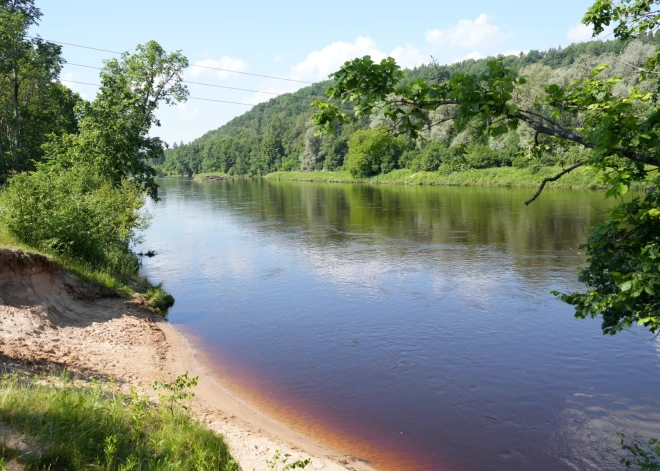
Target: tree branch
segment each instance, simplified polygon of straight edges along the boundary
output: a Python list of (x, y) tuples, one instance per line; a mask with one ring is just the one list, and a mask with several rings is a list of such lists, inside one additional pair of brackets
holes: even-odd
[[(516, 117), (527, 124), (538, 133), (556, 137), (580, 144), (585, 147), (592, 149), (596, 147), (595, 143), (587, 141), (581, 136), (571, 131), (558, 127), (551, 128), (540, 123), (531, 117), (530, 113), (526, 111), (520, 110)], [(639, 163), (660, 167), (660, 159), (649, 156), (650, 155), (639, 154), (624, 148), (613, 148), (610, 153), (617, 154)]]
[(528, 200), (523, 203), (524, 205), (528, 205), (534, 201), (542, 192), (544, 188), (547, 183), (555, 181), (559, 179), (566, 174), (578, 168), (584, 164), (584, 162), (579, 162), (566, 169), (561, 172), (553, 177), (548, 177), (543, 180), (535, 194)]

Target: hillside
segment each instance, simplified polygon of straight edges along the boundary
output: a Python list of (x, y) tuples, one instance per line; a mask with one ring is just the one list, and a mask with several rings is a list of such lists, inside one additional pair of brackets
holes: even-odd
[[(349, 151), (349, 141), (356, 131), (365, 130), (387, 124), (385, 119), (376, 114), (370, 118), (345, 124), (334, 135), (318, 137), (309, 118), (313, 113), (310, 104), (317, 99), (324, 99), (329, 80), (269, 100), (188, 144), (175, 145), (165, 153), (164, 161), (152, 162), (162, 174), (181, 175), (208, 172), (223, 172), (236, 175), (259, 175), (275, 171), (320, 170), (332, 171), (343, 168), (346, 155)], [(533, 136), (523, 125), (516, 133), (510, 133), (496, 142), (471, 138), (469, 128), (458, 134), (450, 122), (429, 131), (423, 140), (403, 142), (382, 174), (399, 167), (416, 170), (449, 172), (459, 170), (505, 166), (519, 167), (566, 164), (582, 156), (584, 149), (554, 147), (533, 161), (523, 154)], [(616, 40), (586, 42), (544, 51), (532, 50), (525, 54), (502, 57), (505, 64), (528, 78), (529, 96), (517, 99), (534, 98), (550, 83), (566, 84), (587, 76), (594, 66), (604, 62), (611, 64), (608, 74), (622, 77), (626, 86), (634, 85), (636, 78), (634, 66), (641, 63), (652, 54), (660, 40), (650, 35), (630, 42)], [(405, 81), (417, 80), (444, 81), (454, 74), (483, 72), (490, 58), (469, 60), (449, 65), (430, 64), (406, 71)], [(460, 145), (461, 152), (454, 151)]]

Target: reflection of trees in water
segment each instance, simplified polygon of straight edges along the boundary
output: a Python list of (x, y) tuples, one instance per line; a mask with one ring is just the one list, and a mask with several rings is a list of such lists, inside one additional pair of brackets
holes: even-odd
[[(216, 198), (218, 208), (230, 208), (250, 221), (270, 223), (259, 229), (267, 231), (282, 231), (294, 229), (301, 231), (306, 243), (344, 244), (358, 240), (397, 246), (397, 241), (403, 241), (407, 247), (426, 244), (458, 244), (468, 246), (487, 246), (516, 256), (539, 255), (566, 259), (566, 252), (575, 254), (579, 244), (584, 241), (589, 227), (602, 218), (601, 208), (606, 205), (601, 193), (586, 191), (558, 191), (544, 193), (543, 197), (527, 208), (521, 204), (531, 190), (461, 187), (419, 187), (280, 182), (257, 179), (237, 179), (221, 183), (191, 184), (191, 190), (180, 193), (184, 199)], [(544, 263), (537, 257), (532, 257), (525, 264)], [(183, 184), (179, 181), (164, 181), (165, 186)]]

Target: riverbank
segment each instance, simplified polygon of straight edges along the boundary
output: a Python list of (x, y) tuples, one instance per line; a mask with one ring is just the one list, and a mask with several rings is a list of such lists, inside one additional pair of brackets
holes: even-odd
[(331, 471), (351, 470), (366, 471), (372, 469), (357, 459), (337, 454), (293, 432), (254, 408), (222, 386), (222, 378), (213, 378), (197, 360), (186, 339), (148, 305), (142, 297), (134, 295), (127, 299), (110, 295), (106, 290), (80, 279), (45, 256), (16, 250), (0, 249), (0, 354), (19, 365), (35, 365), (45, 370), (58, 371), (65, 369), (80, 378), (113, 378), (118, 387), (127, 392), (132, 388), (155, 399), (157, 395), (150, 386), (156, 381), (171, 381), (186, 372), (199, 378), (191, 408), (208, 428), (223, 435), (234, 457), (244, 470), (268, 470), (267, 462), (278, 450), (291, 461), (312, 457), (312, 464), (305, 469)]
[[(562, 171), (561, 167), (542, 167), (536, 171), (528, 168), (499, 167), (483, 169), (473, 169), (445, 174), (438, 172), (414, 172), (408, 169), (395, 170), (389, 173), (376, 175), (365, 179), (354, 178), (346, 171), (329, 172), (325, 171), (305, 172), (277, 172), (266, 175), (265, 178), (274, 180), (347, 183), (394, 184), (417, 185), (462, 186), (511, 187), (523, 188), (528, 187), (537, 187), (544, 178), (551, 177)], [(566, 175), (559, 180), (548, 185), (554, 188), (593, 189), (604, 188), (593, 173), (582, 169), (578, 169)]]

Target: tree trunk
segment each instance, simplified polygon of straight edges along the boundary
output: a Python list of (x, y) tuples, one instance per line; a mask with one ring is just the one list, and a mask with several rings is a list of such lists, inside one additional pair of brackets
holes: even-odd
[(16, 63), (14, 63), (13, 72), (13, 109), (14, 131), (14, 140), (13, 144), (16, 164), (18, 164), (18, 162), (20, 151), (20, 129), (19, 106), (19, 90), (18, 67)]

